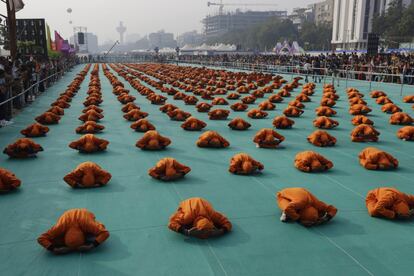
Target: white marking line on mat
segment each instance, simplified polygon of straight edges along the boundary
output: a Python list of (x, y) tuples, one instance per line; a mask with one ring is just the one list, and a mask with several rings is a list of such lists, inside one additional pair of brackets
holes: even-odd
[(353, 261), (365, 271), (369, 275), (375, 276), (374, 275), (374, 274), (363, 265), (354, 257), (348, 252), (346, 250), (336, 243), (322, 232), (316, 229), (311, 229), (314, 231), (318, 233), (324, 237), (326, 239), (333, 245), (345, 254)]

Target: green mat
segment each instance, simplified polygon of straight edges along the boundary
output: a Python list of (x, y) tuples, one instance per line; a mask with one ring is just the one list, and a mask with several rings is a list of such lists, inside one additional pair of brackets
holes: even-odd
[[(339, 140), (335, 148), (317, 148), (306, 142), (306, 137), (315, 130), (312, 124), (321, 96), (322, 85), (318, 84), (311, 103), (306, 103), (305, 114), (296, 119), (294, 129), (277, 131), (286, 137), (279, 150), (257, 149), (252, 141), (254, 134), (263, 127), (272, 127), (272, 118), (281, 114), (288, 101), (277, 105), (276, 111), (269, 111), (269, 119), (255, 120), (247, 118), (246, 113), (231, 113), (230, 119), (238, 115), (252, 123), (252, 129), (242, 132), (232, 131), (227, 127), (228, 121), (209, 121), (205, 113), (197, 113), (194, 106), (185, 106), (182, 101), (168, 100), (209, 124), (205, 130), (216, 130), (231, 142), (230, 148), (221, 150), (200, 149), (194, 145), (201, 132), (188, 132), (181, 129), (180, 122), (173, 122), (127, 84), (123, 78), (118, 77), (131, 90), (142, 110), (150, 113), (149, 119), (161, 134), (171, 138), (172, 144), (167, 150), (158, 152), (145, 152), (135, 148), (135, 142), (143, 135), (130, 129), (130, 123), (122, 118), (121, 105), (116, 99), (108, 80), (100, 70), (102, 87), (105, 131), (98, 136), (111, 141), (106, 153), (87, 155), (69, 149), (68, 144), (79, 137), (74, 130), (81, 122), (77, 119), (82, 110), (90, 75), (85, 80), (59, 125), (53, 126), (47, 137), (35, 139), (46, 149), (34, 160), (12, 160), (1, 154), (0, 166), (13, 171), (23, 182), (20, 191), (0, 196), (0, 275), (254, 275), (411, 275), (414, 244), (413, 223), (389, 221), (368, 217), (364, 199), (368, 190), (381, 186), (394, 186), (405, 192), (414, 193), (414, 143), (400, 141), (395, 134), (399, 127), (388, 124), (388, 117), (370, 97), (364, 98), (373, 109), (371, 117), (381, 134), (379, 143), (351, 143), (349, 136), (352, 128), (344, 86), (337, 88), (341, 98), (337, 103), (339, 127), (329, 132)], [(88, 207), (106, 226), (112, 235), (103, 245), (91, 253), (54, 256), (39, 246), (35, 239), (55, 222), (66, 209)], [(203, 197), (211, 202), (215, 208), (228, 216), (234, 225), (234, 232), (219, 239), (204, 241), (187, 238), (167, 229), (168, 218), (176, 209), (180, 201), (193, 196)], [(280, 212), (275, 202), (275, 193), (280, 189), (299, 186), (307, 188), (322, 200), (338, 207), (339, 213), (330, 224), (308, 229), (296, 224), (279, 223)], [(45, 111), (83, 67), (78, 66), (14, 119), (14, 124), (0, 130), (0, 147), (3, 148), (20, 137), (19, 131), (33, 122), (34, 117)], [(111, 181), (105, 188), (86, 190), (73, 190), (61, 179), (80, 163), (88, 160), (96, 162), (114, 175)], [(400, 169), (390, 172), (367, 171), (358, 164), (358, 152), (371, 144), (392, 154), (400, 160)], [(170, 156), (193, 168), (183, 181), (164, 183), (153, 180), (146, 173), (160, 158)], [(297, 171), (292, 164), (296, 153), (308, 149), (317, 151), (333, 161), (335, 166), (331, 171), (321, 174), (307, 174)], [(264, 164), (266, 170), (260, 175), (252, 177), (234, 176), (227, 172), (230, 158), (238, 152), (246, 152)], [(413, 117), (411, 105), (402, 103), (398, 86), (375, 84), (375, 88), (385, 90), (393, 100)], [(348, 82), (366, 94), (368, 90), (363, 82)], [(298, 88), (293, 95), (300, 93)]]

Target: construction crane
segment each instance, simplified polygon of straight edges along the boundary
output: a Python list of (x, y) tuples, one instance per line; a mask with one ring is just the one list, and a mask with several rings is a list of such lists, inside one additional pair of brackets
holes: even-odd
[(224, 6), (277, 6), (277, 4), (263, 3), (223, 3), (222, 0), (220, 0), (220, 2), (219, 3), (213, 2), (207, 2), (207, 5), (208, 7), (213, 6), (219, 6), (219, 14), (222, 15)]

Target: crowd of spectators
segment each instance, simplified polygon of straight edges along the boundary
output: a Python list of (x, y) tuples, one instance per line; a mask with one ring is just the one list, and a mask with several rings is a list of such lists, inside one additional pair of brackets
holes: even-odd
[[(14, 112), (19, 110), (34, 101), (39, 94), (43, 92), (52, 84), (57, 80), (69, 69), (78, 62), (75, 57), (63, 57), (56, 59), (45, 59), (30, 57), (18, 57), (13, 61), (6, 57), (0, 57), (0, 127), (10, 124)], [(22, 94), (25, 90), (29, 90), (27, 92)]]
[(385, 54), (379, 54), (375, 56), (369, 56), (365, 54), (347, 53), (339, 54), (299, 55), (246, 55), (232, 54), (204, 56), (180, 55), (180, 61), (195, 62), (204, 62), (222, 64), (250, 64), (258, 66), (262, 65), (270, 67), (277, 67), (284, 66), (301, 73), (306, 73), (312, 75), (334, 75), (340, 77), (348, 77), (360, 80), (370, 80), (375, 81), (414, 84), (414, 54), (408, 54), (395, 53)]

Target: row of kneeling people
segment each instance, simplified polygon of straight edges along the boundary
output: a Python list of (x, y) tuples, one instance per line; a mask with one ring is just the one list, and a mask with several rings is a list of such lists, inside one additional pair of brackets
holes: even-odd
[[(95, 248), (109, 238), (109, 232), (103, 224), (95, 219), (94, 214), (86, 209), (72, 209), (67, 211), (60, 217), (55, 225), (38, 238), (39, 244), (55, 254), (63, 254), (75, 251), (86, 252)], [(168, 228), (183, 235), (203, 239), (218, 237), (230, 232), (232, 228), (232, 223), (225, 215), (215, 210), (207, 200), (200, 198), (190, 198), (181, 202), (170, 218)], [(330, 221), (337, 213), (337, 208), (321, 201), (307, 189), (301, 188), (287, 188), (278, 192), (276, 196), (278, 206), (281, 211), (280, 222), (297, 222), (307, 227), (316, 226)], [(366, 206), (370, 215), (374, 217), (381, 217), (389, 219), (406, 219), (412, 216), (414, 209), (414, 195), (405, 194), (394, 188), (383, 187), (369, 191), (366, 197)]]

